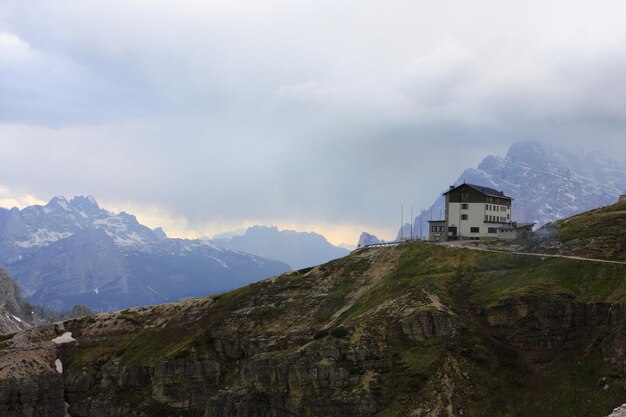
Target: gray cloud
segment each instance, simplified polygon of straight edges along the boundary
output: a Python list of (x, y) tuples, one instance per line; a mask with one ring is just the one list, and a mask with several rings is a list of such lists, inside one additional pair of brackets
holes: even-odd
[(166, 207), (171, 214), (189, 219), (191, 229), (217, 218), (234, 223), (245, 220), (364, 225), (394, 228), (390, 221), (400, 204), (428, 205), (439, 190), (487, 153), (502, 153), (513, 141), (533, 139), (547, 143), (601, 148), (625, 154), (626, 86), (625, 29), (626, 5), (619, 1), (583, 2), (481, 2), (345, 1), (198, 2), (78, 1), (32, 2), (8, 1), (0, 5), (0, 184), (37, 195), (88, 193), (103, 199)]

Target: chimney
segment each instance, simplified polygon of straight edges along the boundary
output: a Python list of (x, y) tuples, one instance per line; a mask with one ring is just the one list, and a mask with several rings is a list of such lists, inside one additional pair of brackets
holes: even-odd
[(450, 185), (449, 188), (449, 190), (451, 190), (455, 188), (455, 186), (454, 185)]

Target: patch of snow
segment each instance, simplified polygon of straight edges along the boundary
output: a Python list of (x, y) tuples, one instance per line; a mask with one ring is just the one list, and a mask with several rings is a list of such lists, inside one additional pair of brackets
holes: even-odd
[(55, 362), (56, 369), (58, 373), (62, 374), (63, 372), (63, 365), (60, 359), (56, 359)]
[(624, 404), (619, 407), (615, 408), (611, 414), (607, 417), (626, 417), (626, 404)]
[(21, 323), (23, 322), (21, 319), (11, 314), (11, 315), (13, 318), (15, 320)]
[(121, 236), (117, 235), (118, 236), (113, 237), (116, 245), (124, 247), (133, 247), (142, 246), (146, 245), (146, 241), (144, 240), (142, 236), (135, 232), (131, 232), (125, 236)]
[(207, 246), (220, 252), (225, 252), (224, 248), (220, 246), (209, 240), (201, 240), (200, 243), (201, 244), (205, 246)]
[(147, 244), (146, 240), (137, 232), (128, 232), (128, 226), (122, 217), (118, 215), (113, 215), (103, 219), (98, 219), (93, 222), (94, 226), (104, 231), (108, 236), (112, 238), (117, 246), (127, 248), (133, 248), (146, 246)]
[(222, 267), (226, 269), (229, 268), (229, 264), (228, 266), (225, 262), (218, 258), (217, 257), (209, 256), (212, 259), (219, 263)]
[(69, 206), (67, 200), (62, 196), (57, 196), (55, 197), (54, 198), (55, 202), (64, 209), (67, 210), (69, 210)]
[(61, 344), (68, 343), (76, 341), (77, 340), (72, 337), (72, 332), (67, 332), (62, 335), (52, 340), (55, 344)]
[(167, 301), (169, 301), (169, 299), (158, 292), (151, 287), (149, 286), (147, 286), (148, 289), (160, 297)]
[(74, 233), (68, 232), (58, 232), (50, 231), (44, 228), (45, 229), (38, 229), (35, 233), (31, 234), (30, 239), (23, 241), (18, 241), (14, 244), (19, 247), (25, 248), (41, 246), (45, 246), (51, 243), (68, 237)]
[(94, 290), (95, 294), (99, 294), (99, 288), (95, 288)]

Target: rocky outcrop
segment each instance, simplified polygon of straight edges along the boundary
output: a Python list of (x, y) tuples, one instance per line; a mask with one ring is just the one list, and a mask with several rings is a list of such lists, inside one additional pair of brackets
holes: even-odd
[[(509, 343), (520, 349), (527, 350), (545, 350), (560, 349), (565, 345), (575, 343), (580, 340), (580, 332), (603, 328), (610, 328), (621, 329), (626, 328), (626, 310), (623, 304), (613, 303), (576, 303), (559, 300), (544, 299), (537, 297), (528, 298), (512, 299), (504, 303), (481, 310), (479, 313), (489, 325), (499, 330), (498, 334)], [(620, 350), (619, 354), (623, 354), (624, 348), (616, 343), (610, 343), (612, 349)], [(605, 345), (605, 351), (610, 348)]]
[(63, 378), (61, 374), (50, 372), (44, 372), (27, 379), (3, 379), (0, 383), (0, 414), (4, 417), (38, 417), (42, 416), (57, 417), (65, 417), (65, 408), (63, 384)]
[(612, 413), (608, 416), (606, 417), (626, 417), (626, 404), (623, 404), (623, 405), (614, 409)]
[(14, 280), (0, 267), (0, 334), (3, 334), (25, 329), (37, 324), (43, 323), (43, 320), (37, 318), (31, 305), (23, 300), (18, 287)]
[(452, 337), (456, 336), (459, 330), (465, 327), (465, 324), (459, 321), (455, 315), (449, 312), (442, 311), (435, 309), (431, 309), (426, 311), (420, 311), (409, 316), (401, 321), (402, 332), (408, 337), (415, 341), (422, 342), (434, 337)]
[(200, 409), (204, 407), (210, 397), (208, 387), (219, 386), (221, 374), (220, 363), (212, 359), (195, 355), (191, 355), (186, 357), (162, 361), (151, 370), (150, 377), (152, 388), (151, 398), (156, 401), (178, 409)]

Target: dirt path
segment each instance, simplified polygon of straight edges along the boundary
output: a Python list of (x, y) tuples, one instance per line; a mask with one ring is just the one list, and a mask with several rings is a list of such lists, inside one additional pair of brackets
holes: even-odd
[(497, 253), (503, 253), (532, 256), (545, 257), (563, 258), (575, 260), (616, 264), (626, 265), (626, 261), (609, 260), (593, 258), (588, 258), (577, 256), (553, 254), (536, 253), (526, 252), (521, 252), (502, 250), (489, 249), (482, 247), (476, 246), (474, 242), (470, 241), (468, 242), (464, 242), (444, 243), (440, 245), (455, 247), (481, 251)]

